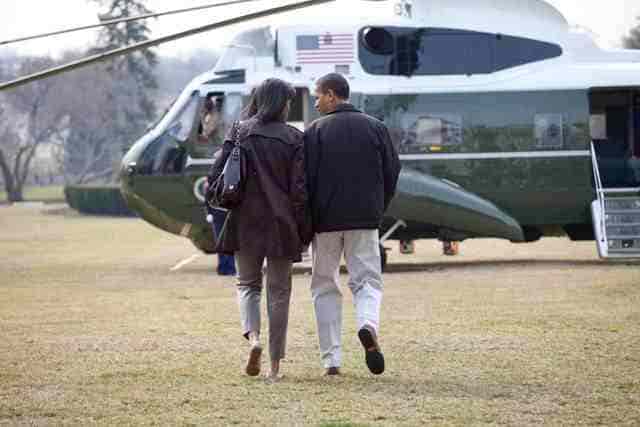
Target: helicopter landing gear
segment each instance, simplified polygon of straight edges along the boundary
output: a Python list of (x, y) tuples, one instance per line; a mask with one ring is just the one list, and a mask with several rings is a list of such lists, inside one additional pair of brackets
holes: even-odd
[(397, 220), (392, 227), (390, 227), (380, 239), (380, 248), (381, 270), (383, 273), (386, 269), (387, 263), (387, 257), (386, 250), (387, 250), (384, 246), (384, 242), (400, 227), (407, 227), (406, 223), (402, 220)]
[(381, 272), (385, 272), (387, 265), (387, 252), (386, 254), (387, 249), (381, 243), (380, 245), (380, 250), (381, 268)]

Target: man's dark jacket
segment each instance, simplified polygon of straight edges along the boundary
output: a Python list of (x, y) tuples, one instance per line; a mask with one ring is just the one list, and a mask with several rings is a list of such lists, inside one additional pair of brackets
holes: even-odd
[[(305, 181), (303, 137), (302, 132), (284, 123), (276, 122), (264, 124), (255, 119), (251, 119), (240, 124), (239, 138), (242, 149), (247, 161), (246, 183), (243, 200), (240, 205), (232, 210), (228, 226), (216, 248), (218, 253), (232, 253), (239, 251), (257, 256), (284, 257), (298, 262), (303, 248), (303, 242), (310, 240), (311, 228), (305, 213), (307, 197)], [(222, 155), (214, 162), (209, 177), (209, 182), (214, 182), (222, 172), (226, 161), (234, 145), (228, 134), (224, 142)]]
[(349, 103), (343, 103), (338, 106), (336, 110), (314, 121), (305, 133), (305, 155), (308, 191), (313, 227), (315, 233), (360, 229), (374, 229), (379, 227), (383, 216), (395, 192), (400, 166), (398, 155), (385, 126), (382, 122), (361, 112)]

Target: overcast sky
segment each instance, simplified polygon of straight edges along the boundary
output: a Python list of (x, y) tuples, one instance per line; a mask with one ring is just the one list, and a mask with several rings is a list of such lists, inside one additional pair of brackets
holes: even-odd
[[(69, 27), (97, 23), (97, 13), (101, 10), (96, 3), (85, 0), (0, 0), (0, 40), (52, 31)], [(640, 13), (640, 0), (547, 0), (564, 14), (570, 24), (587, 27), (599, 37), (599, 43), (604, 46), (619, 47), (622, 36), (628, 34), (629, 29), (638, 23), (636, 18)], [(213, 22), (252, 10), (256, 10), (287, 2), (279, 0), (262, 0), (255, 3), (183, 14), (164, 17), (150, 21), (153, 37), (157, 37), (189, 28)], [(36, 41), (25, 42), (9, 46), (0, 46), (0, 52), (12, 48), (24, 53), (47, 54), (55, 55), (65, 48), (84, 48), (95, 39), (97, 31), (90, 30)], [(231, 29), (214, 31), (166, 44), (158, 48), (158, 53), (165, 55), (184, 56), (194, 48), (219, 47), (228, 42), (230, 37), (239, 29)], [(147, 6), (156, 13), (176, 8), (196, 6), (215, 2), (217, 0), (146, 0)], [(357, 14), (359, 9), (364, 6), (356, 0), (340, 5), (340, 11)], [(366, 7), (383, 7), (383, 4), (368, 3)]]

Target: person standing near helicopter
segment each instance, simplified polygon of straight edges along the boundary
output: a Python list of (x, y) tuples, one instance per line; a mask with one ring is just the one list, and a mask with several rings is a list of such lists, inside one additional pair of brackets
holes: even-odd
[(211, 144), (218, 146), (222, 144), (223, 123), (221, 110), (222, 108), (222, 98), (214, 97), (212, 94), (206, 97), (200, 119), (199, 136), (200, 143)]
[(320, 78), (316, 83), (316, 108), (323, 116), (312, 123), (305, 133), (305, 153), (309, 199), (314, 234), (311, 290), (316, 318), (321, 355), (326, 375), (338, 375), (341, 364), (342, 297), (339, 287), (339, 266), (343, 252), (349, 273), (349, 287), (353, 295), (357, 316), (358, 336), (364, 348), (366, 364), (372, 373), (381, 374), (385, 369), (384, 358), (377, 340), (382, 292), (381, 258), (378, 230), (384, 213), (394, 195), (400, 169), (399, 157), (385, 125), (380, 121), (361, 112), (348, 102), (350, 88), (347, 81), (341, 74), (331, 73)]
[[(237, 289), (243, 336), (249, 341), (250, 349), (245, 371), (251, 377), (259, 374), (262, 349), (260, 338), (260, 303), (262, 291), (262, 271), (264, 259), (268, 260), (266, 285), (269, 326), (269, 349), (271, 361), (271, 368), (268, 378), (277, 381), (280, 370), (280, 360), (284, 358), (285, 352), (292, 279), (292, 262), (300, 260), (303, 244), (310, 240), (310, 226), (306, 220), (305, 209), (307, 199), (305, 183), (303, 133), (285, 123), (296, 92), (290, 84), (278, 79), (266, 79), (255, 91), (250, 107), (250, 118), (239, 123), (238, 139), (246, 159), (247, 167), (243, 200), (232, 210), (227, 227), (218, 244), (219, 251), (226, 253), (236, 253), (238, 285)], [(234, 146), (233, 137), (228, 136), (225, 140), (222, 154), (213, 165), (209, 181), (214, 182), (221, 173)]]

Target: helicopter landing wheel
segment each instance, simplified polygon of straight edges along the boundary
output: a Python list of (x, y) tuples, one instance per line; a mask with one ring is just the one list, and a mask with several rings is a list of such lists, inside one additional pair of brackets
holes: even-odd
[(380, 245), (380, 252), (381, 268), (381, 272), (385, 272), (387, 267), (387, 257), (386, 250), (387, 250), (381, 243)]

